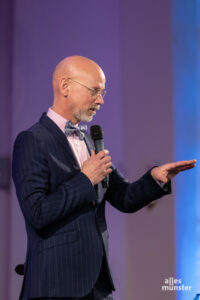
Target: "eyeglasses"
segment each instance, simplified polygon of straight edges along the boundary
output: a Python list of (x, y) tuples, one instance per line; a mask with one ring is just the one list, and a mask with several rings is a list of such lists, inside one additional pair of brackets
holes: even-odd
[(82, 86), (86, 88), (91, 92), (91, 96), (95, 98), (96, 98), (100, 96), (101, 96), (103, 99), (106, 94), (108, 92), (104, 89), (102, 90), (98, 88), (91, 88), (77, 81), (70, 78), (69, 78), (70, 80), (81, 85)]

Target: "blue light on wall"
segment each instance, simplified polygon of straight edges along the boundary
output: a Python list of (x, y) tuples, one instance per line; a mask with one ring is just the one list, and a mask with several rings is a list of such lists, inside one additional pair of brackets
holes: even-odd
[(183, 285), (192, 286), (191, 291), (177, 291), (177, 300), (192, 300), (200, 290), (200, 184), (199, 180), (200, 168), (200, 99), (200, 53), (200, 40), (199, 36), (200, 32), (199, 20), (200, 16), (200, 1), (182, 0), (172, 0), (172, 26), (173, 48), (174, 113), (174, 128), (175, 160), (182, 160), (196, 158), (199, 160), (195, 169), (185, 172), (179, 175), (176, 180), (175, 191), (175, 209), (176, 239), (176, 277), (181, 280)]

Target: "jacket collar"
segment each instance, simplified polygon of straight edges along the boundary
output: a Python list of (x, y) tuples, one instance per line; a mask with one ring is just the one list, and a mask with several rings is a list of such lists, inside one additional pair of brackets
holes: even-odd
[(73, 152), (67, 139), (65, 135), (59, 127), (46, 115), (46, 111), (45, 113), (43, 113), (39, 121), (41, 125), (45, 127), (50, 133), (64, 149), (68, 154), (74, 162), (76, 166), (76, 168), (78, 167), (79, 169), (79, 165)]
[[(75, 160), (78, 166), (79, 166), (75, 156), (65, 135), (62, 131), (46, 114), (46, 112), (44, 112), (41, 117), (39, 122), (56, 138), (63, 147), (65, 147), (68, 152), (72, 158), (73, 159)], [(84, 141), (85, 140), (89, 153), (91, 154), (91, 150), (94, 149), (94, 145), (92, 140), (89, 134), (86, 133), (85, 137)]]

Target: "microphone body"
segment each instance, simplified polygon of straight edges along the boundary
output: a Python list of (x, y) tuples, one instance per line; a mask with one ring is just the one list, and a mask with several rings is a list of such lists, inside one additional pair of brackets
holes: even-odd
[(98, 139), (100, 140), (94, 140), (95, 148), (95, 152), (96, 154), (102, 150), (104, 149), (104, 140), (102, 139)]
[[(95, 152), (96, 154), (102, 150), (104, 149), (104, 145), (103, 132), (101, 128), (101, 126), (97, 125), (93, 125), (92, 127), (91, 125), (90, 132), (91, 136), (94, 142), (95, 148)], [(109, 179), (108, 175), (102, 180), (102, 184), (103, 188), (108, 188), (109, 184)]]

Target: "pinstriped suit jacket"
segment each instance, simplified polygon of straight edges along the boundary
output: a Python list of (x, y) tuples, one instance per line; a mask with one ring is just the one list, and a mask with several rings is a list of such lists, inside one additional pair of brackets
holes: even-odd
[[(20, 206), (24, 216), (28, 240), (24, 280), (20, 299), (26, 299), (38, 297), (81, 297), (89, 293), (98, 277), (104, 252), (107, 260), (107, 283), (112, 290), (114, 287), (107, 259), (108, 239), (105, 215), (105, 201), (109, 201), (117, 209), (124, 212), (132, 212), (136, 211), (152, 201), (170, 192), (164, 192), (152, 178), (149, 171), (135, 183), (128, 183), (114, 167), (110, 177), (110, 184), (108, 189), (103, 189), (100, 183), (96, 190), (88, 178), (81, 172), (75, 157), (64, 134), (44, 112), (39, 122), (26, 131), (19, 134), (14, 144), (13, 159), (13, 177)], [(94, 145), (87, 134), (85, 140), (90, 150)]]

